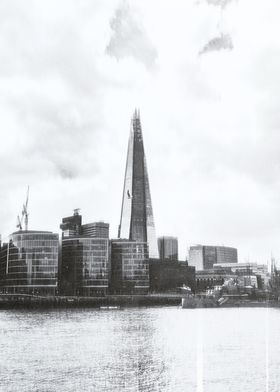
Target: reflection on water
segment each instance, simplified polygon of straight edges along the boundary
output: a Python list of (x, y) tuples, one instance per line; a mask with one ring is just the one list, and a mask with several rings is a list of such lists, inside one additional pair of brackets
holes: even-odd
[(60, 310), (46, 312), (0, 311), (0, 353), (1, 391), (95, 391), (99, 392), (138, 391), (181, 392), (264, 391), (275, 392), (280, 390), (280, 309), (204, 309), (184, 310), (175, 308), (136, 308), (119, 311), (77, 310)]

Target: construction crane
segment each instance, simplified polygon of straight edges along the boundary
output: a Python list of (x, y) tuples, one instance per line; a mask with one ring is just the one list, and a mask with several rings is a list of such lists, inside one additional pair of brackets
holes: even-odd
[(19, 230), (22, 230), (23, 222), (24, 220), (25, 230), (26, 232), (28, 229), (28, 219), (29, 215), (28, 210), (29, 192), (29, 184), (28, 186), (26, 200), (26, 201), (23, 205), (21, 217), (21, 219), (18, 214), (17, 219), (17, 228), (19, 228)]
[(16, 227), (20, 229), (18, 230), (22, 230), (22, 219), (19, 218), (19, 215), (17, 215), (17, 223)]

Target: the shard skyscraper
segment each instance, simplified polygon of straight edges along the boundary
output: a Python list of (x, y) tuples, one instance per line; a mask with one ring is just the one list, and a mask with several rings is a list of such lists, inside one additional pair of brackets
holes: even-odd
[(148, 176), (142, 133), (139, 111), (135, 110), (131, 123), (131, 128), (127, 156), (123, 194), (121, 214), (118, 237), (141, 242), (147, 242), (149, 249), (149, 258), (158, 258), (158, 249), (156, 237), (150, 190)]

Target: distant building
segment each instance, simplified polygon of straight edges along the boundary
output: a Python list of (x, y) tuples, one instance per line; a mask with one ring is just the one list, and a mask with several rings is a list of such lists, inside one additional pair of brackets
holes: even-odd
[(237, 263), (238, 261), (238, 256), (237, 249), (232, 247), (220, 246), (216, 246), (216, 263)]
[(266, 265), (260, 265), (256, 263), (249, 263), (224, 263), (214, 264), (212, 269), (196, 271), (196, 282), (197, 290), (203, 290), (207, 289), (212, 288), (217, 285), (221, 285), (227, 280), (231, 278), (235, 280), (240, 288), (249, 287), (249, 286), (254, 287), (258, 289), (266, 289), (269, 285), (270, 276)]
[(98, 222), (95, 222), (87, 224), (83, 224), (81, 227), (81, 231), (82, 235), (88, 236), (96, 238), (102, 238), (109, 239), (109, 224), (102, 221)]
[(163, 260), (170, 260), (177, 261), (178, 259), (178, 238), (176, 237), (167, 236), (163, 236), (158, 238), (158, 240), (159, 258)]
[(207, 289), (211, 289), (215, 287), (216, 286), (220, 286), (224, 284), (226, 280), (237, 276), (231, 271), (217, 270), (211, 269), (207, 269), (209, 270), (204, 270), (196, 271), (196, 290), (199, 291), (203, 291)]
[(237, 252), (236, 248), (220, 246), (211, 246), (197, 245), (195, 246), (191, 246), (189, 252), (189, 265), (195, 266), (197, 271), (203, 270), (207, 270), (213, 268), (213, 265), (218, 263), (218, 259), (220, 263), (238, 263)]
[(41, 295), (54, 295), (57, 293), (58, 279), (58, 255), (59, 241), (58, 234), (45, 231), (18, 231), (11, 234), (8, 243), (3, 244), (0, 255), (0, 264), (1, 288), (3, 292), (10, 293), (40, 294)]
[(150, 290), (153, 292), (157, 292), (178, 291), (178, 289), (184, 285), (188, 286), (194, 291), (196, 286), (195, 275), (195, 267), (189, 267), (185, 262), (181, 262), (170, 260), (150, 259)]
[(260, 288), (258, 283), (258, 279), (257, 276), (253, 275), (248, 275), (250, 276), (243, 276), (242, 278), (244, 287), (251, 287)]
[(117, 294), (146, 294), (149, 290), (149, 268), (148, 247), (146, 242), (123, 240), (111, 240), (111, 292)]
[(62, 237), (68, 237), (77, 236), (81, 234), (82, 217), (79, 213), (79, 209), (75, 209), (77, 210), (74, 210), (74, 215), (67, 217), (63, 218), (62, 221), (62, 225), (61, 223), (60, 228), (62, 231)]
[(109, 253), (109, 240), (105, 238), (96, 238), (88, 236), (75, 236), (62, 239), (61, 281), (60, 283), (61, 293), (65, 295), (92, 296), (102, 296), (108, 294), (110, 264)]
[(82, 215), (79, 214), (79, 210), (75, 208), (73, 216), (63, 218), (60, 227), (62, 231), (62, 238), (68, 237), (79, 236), (79, 235), (88, 236), (95, 238), (104, 238), (109, 239), (109, 224), (102, 221), (89, 223), (87, 224), (82, 224)]
[(255, 281), (255, 278), (252, 278), (252, 276), (257, 278), (259, 284), (247, 284), (252, 286), (254, 285), (258, 288), (264, 288), (268, 287), (270, 279), (270, 274), (269, 274), (267, 265), (247, 262), (242, 263), (220, 263), (214, 264), (213, 269), (216, 271), (222, 271), (235, 274), (238, 276), (249, 276), (252, 281)]
[(156, 237), (151, 197), (148, 175), (147, 167), (144, 149), (143, 138), (139, 111), (135, 111), (134, 115), (131, 122), (131, 128), (128, 147), (122, 203), (120, 223), (118, 234), (118, 238), (123, 239), (127, 239), (143, 243), (148, 243), (149, 257), (158, 258), (158, 250)]

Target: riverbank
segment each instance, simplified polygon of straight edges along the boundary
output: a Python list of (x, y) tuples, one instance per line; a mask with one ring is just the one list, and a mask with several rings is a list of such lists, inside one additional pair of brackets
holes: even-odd
[[(109, 308), (140, 307), (167, 306), (181, 306), (182, 300), (182, 296), (175, 294), (158, 294), (136, 295), (109, 295), (105, 297), (74, 297), (52, 296), (42, 297), (44, 296), (18, 295), (0, 295), (0, 309), (17, 309), (21, 308), (32, 309), (57, 308), (100, 308), (104, 309)], [(278, 301), (266, 300), (254, 300), (247, 299), (245, 300), (232, 300), (220, 306), (215, 302), (207, 303), (195, 301), (195, 304), (185, 304), (184, 308), (195, 308), (240, 307), (280, 307), (280, 303)]]
[(0, 309), (9, 309), (28, 308), (32, 309), (49, 308), (80, 308), (121, 307), (139, 307), (162, 306), (177, 306), (181, 305), (181, 295), (149, 294), (147, 295), (109, 295), (105, 297), (70, 297), (56, 296), (54, 297), (50, 296), (46, 297), (40, 296), (14, 295), (0, 295)]

